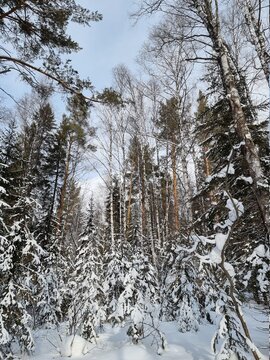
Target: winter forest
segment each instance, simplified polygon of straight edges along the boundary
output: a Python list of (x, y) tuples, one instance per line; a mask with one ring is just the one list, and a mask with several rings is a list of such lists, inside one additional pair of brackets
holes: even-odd
[[(139, 71), (133, 71), (123, 63), (111, 69), (113, 81), (100, 91), (72, 65), (71, 55), (81, 51), (70, 30), (82, 27), (91, 34), (93, 23), (106, 21), (100, 13), (92, 10), (92, 1), (61, 0), (0, 0), (0, 351), (0, 360), (23, 359), (43, 360), (75, 358), (82, 360), (155, 360), (243, 360), (268, 358), (269, 256), (270, 215), (269, 210), (269, 76), (270, 72), (269, 25), (269, 2), (265, 0), (136, 0), (128, 21), (135, 25), (155, 19), (136, 58)], [(26, 94), (19, 98), (6, 87), (12, 73), (18, 86), (25, 85)], [(55, 113), (55, 101), (63, 102), (63, 111)]]

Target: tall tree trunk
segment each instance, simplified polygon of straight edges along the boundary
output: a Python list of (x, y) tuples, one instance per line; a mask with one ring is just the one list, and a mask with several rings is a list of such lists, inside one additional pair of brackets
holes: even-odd
[(212, 10), (212, 3), (208, 0), (204, 0), (204, 9), (202, 9), (201, 4), (198, 0), (194, 0), (194, 3), (199, 15), (204, 23), (209, 33), (209, 35), (213, 43), (223, 83), (230, 105), (235, 123), (236, 130), (243, 143), (245, 150), (245, 158), (249, 169), (250, 175), (253, 180), (253, 188), (256, 195), (258, 205), (268, 237), (270, 232), (269, 200), (269, 194), (263, 172), (259, 155), (258, 150), (253, 141), (252, 136), (247, 124), (248, 124), (243, 108), (240, 97), (230, 64), (230, 57), (229, 50), (224, 41), (221, 34), (220, 27), (218, 9), (218, 2), (215, 0), (215, 11)]
[[(244, 11), (245, 18), (249, 33), (251, 42), (254, 46), (256, 51), (264, 73), (269, 86), (270, 88), (270, 54), (267, 48), (266, 43), (267, 40), (265, 39), (263, 29), (261, 28), (261, 24), (260, 15), (261, 9), (259, 9), (259, 18), (256, 20), (254, 6), (253, 7), (250, 0), (245, 0), (241, 7)], [(259, 0), (259, 7), (261, 7), (261, 0)]]
[[(125, 143), (125, 135), (123, 131), (122, 140), (122, 146), (121, 146), (123, 162), (124, 166), (122, 174), (122, 182), (120, 186), (121, 193), (120, 200), (120, 210), (122, 206), (122, 222), (121, 234), (123, 234), (124, 240), (125, 242), (126, 240), (127, 218), (126, 217), (126, 162)], [(121, 204), (122, 201), (122, 205)]]
[(165, 179), (165, 189), (161, 183), (161, 188), (163, 188), (162, 195), (163, 212), (164, 214), (163, 224), (164, 232), (163, 239), (166, 239), (168, 235), (169, 231), (169, 204), (170, 200), (169, 189), (169, 146), (167, 141), (166, 150), (166, 160)]
[(58, 219), (57, 232), (61, 231), (62, 226), (63, 214), (65, 204), (67, 188), (68, 180), (69, 176), (69, 172), (71, 156), (72, 141), (70, 139), (69, 145), (67, 151), (67, 153), (65, 165), (65, 170), (64, 174), (63, 183), (61, 190), (60, 197), (58, 212), (58, 216), (57, 217)]
[(147, 217), (147, 213), (146, 209), (147, 199), (146, 180), (146, 174), (145, 161), (144, 150), (140, 139), (140, 145), (141, 161), (139, 170), (140, 174), (141, 182), (141, 203), (142, 211), (141, 209), (142, 223), (142, 233), (145, 237), (147, 234), (147, 223), (148, 225)]
[[(162, 197), (160, 193), (157, 193), (157, 182), (155, 172), (153, 166), (152, 169), (152, 175), (154, 180), (153, 185), (154, 183), (153, 192), (154, 200), (155, 212), (157, 231), (157, 235), (158, 245), (159, 251), (160, 251), (163, 245), (161, 233), (161, 223), (160, 225), (161, 218), (160, 213), (161, 215), (160, 206), (160, 205), (162, 201)], [(157, 141), (156, 142), (156, 150), (157, 164), (158, 170), (160, 173), (160, 164), (159, 149), (159, 145)], [(159, 176), (160, 178), (160, 174), (159, 172)], [(162, 187), (161, 190), (162, 192)]]
[(189, 224), (193, 222), (192, 202), (192, 190), (188, 172), (188, 164), (185, 155), (183, 155), (182, 162), (183, 180), (183, 184), (185, 188), (185, 193), (186, 193), (185, 197), (186, 217), (187, 224)]
[(111, 247), (113, 253), (115, 249), (115, 238), (114, 219), (114, 213), (113, 194), (113, 163), (112, 165), (113, 157), (113, 141), (112, 124), (109, 124), (109, 138), (110, 136), (109, 142), (110, 140), (109, 149), (109, 166), (110, 186), (110, 229), (111, 243)]
[(174, 208), (174, 229), (177, 233), (179, 230), (179, 209), (178, 196), (177, 177), (177, 172), (176, 165), (177, 167), (176, 154), (176, 146), (174, 142), (172, 145), (172, 156), (171, 154), (172, 162), (173, 182), (173, 188)]
[[(51, 230), (52, 218), (55, 206), (56, 201), (56, 197), (58, 184), (60, 168), (60, 150), (58, 153), (57, 161), (55, 178), (53, 188), (53, 195), (52, 197), (50, 209), (48, 215), (48, 234), (52, 235), (51, 234)], [(60, 148), (60, 144), (59, 142), (59, 146)]]
[(152, 176), (153, 180), (152, 193), (152, 219), (153, 217), (152, 223), (153, 227), (152, 225), (153, 231), (155, 227), (156, 228), (156, 232), (155, 230), (157, 240), (157, 244), (159, 251), (161, 248), (161, 234), (160, 227), (159, 206), (159, 198), (157, 193), (156, 184), (155, 172), (153, 166), (152, 167)]
[(131, 215), (131, 209), (132, 193), (133, 188), (132, 183), (132, 179), (133, 173), (131, 173), (130, 180), (129, 192), (128, 199), (127, 213), (126, 220), (126, 237), (128, 237), (128, 233), (130, 229)]

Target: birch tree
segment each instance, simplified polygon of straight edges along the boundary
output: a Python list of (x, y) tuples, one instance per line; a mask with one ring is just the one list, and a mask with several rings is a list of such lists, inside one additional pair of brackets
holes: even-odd
[[(257, 202), (265, 228), (267, 236), (269, 236), (269, 208), (267, 198), (268, 191), (266, 178), (261, 161), (258, 148), (254, 142), (249, 126), (250, 120), (246, 110), (249, 104), (244, 102), (240, 95), (239, 83), (235, 71), (235, 64), (233, 54), (231, 53), (229, 44), (225, 41), (223, 24), (220, 14), (221, 10), (217, 1), (213, 2), (208, 0), (200, 1), (193, 0), (183, 3), (180, 1), (169, 1), (169, 2), (153, 0), (149, 2), (141, 1), (141, 7), (137, 14), (139, 15), (165, 9), (170, 12), (175, 19), (179, 19), (191, 22), (185, 35), (185, 39), (194, 43), (194, 56), (186, 59), (192, 61), (209, 61), (217, 64), (219, 71), (219, 75), (222, 81), (223, 89), (231, 109), (235, 130), (241, 139), (246, 161), (253, 183), (253, 190), (256, 194)], [(177, 41), (177, 31), (171, 35), (169, 32), (164, 34), (168, 36), (163, 41)]]

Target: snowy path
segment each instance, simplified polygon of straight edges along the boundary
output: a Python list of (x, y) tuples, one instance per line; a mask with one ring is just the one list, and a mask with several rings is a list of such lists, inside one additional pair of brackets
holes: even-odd
[[(216, 325), (202, 325), (197, 333), (178, 333), (176, 322), (163, 322), (160, 328), (164, 333), (168, 342), (167, 350), (161, 356), (156, 353), (155, 347), (151, 346), (151, 338), (145, 339), (143, 343), (136, 345), (131, 344), (127, 334), (126, 336), (127, 327), (117, 327), (113, 328), (106, 324), (105, 331), (100, 335), (97, 346), (91, 344), (87, 353), (83, 357), (81, 354), (82, 347), (80, 343), (73, 347), (72, 359), (83, 360), (181, 360), (210, 360), (214, 358), (210, 348), (211, 339), (216, 328)], [(37, 339), (36, 354), (29, 359), (34, 360), (46, 360), (61, 359), (66, 360), (72, 358), (69, 356), (61, 356), (57, 348), (64, 347), (60, 340), (59, 336), (56, 332), (43, 330), (37, 334)], [(268, 355), (268, 323), (267, 314), (263, 313), (257, 309), (251, 308), (246, 308), (245, 313), (254, 341), (264, 355)], [(69, 349), (66, 355), (71, 355)]]

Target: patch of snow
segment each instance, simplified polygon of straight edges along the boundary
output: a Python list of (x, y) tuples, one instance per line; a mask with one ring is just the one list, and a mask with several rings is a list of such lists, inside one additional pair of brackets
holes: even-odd
[(211, 251), (209, 255), (209, 259), (211, 263), (213, 263), (217, 264), (221, 263), (222, 260), (221, 255), (221, 251), (216, 247), (214, 247)]
[(233, 146), (234, 149), (238, 149), (242, 146), (245, 146), (245, 141), (241, 141), (240, 143)]
[(217, 249), (221, 252), (222, 251), (224, 246), (227, 239), (227, 234), (219, 233), (218, 232), (215, 236), (215, 241)]
[(61, 356), (74, 357), (78, 357), (82, 356), (86, 354), (93, 348), (93, 344), (90, 343), (83, 338), (77, 335), (73, 335), (71, 336), (67, 336), (61, 345), (60, 351), (61, 355)]
[(255, 248), (254, 251), (256, 254), (257, 255), (261, 257), (265, 257), (266, 255), (266, 250), (264, 245), (262, 244), (261, 244)]
[[(36, 341), (36, 352), (31, 356), (27, 357), (28, 360), (53, 360), (57, 359), (62, 360), (74, 359), (79, 360), (181, 360), (213, 360), (214, 356), (211, 350), (211, 340), (217, 326), (209, 324), (200, 325), (198, 332), (179, 333), (178, 328), (178, 323), (173, 322), (160, 322), (160, 329), (165, 335), (167, 342), (166, 350), (162, 353), (162, 357), (157, 353), (157, 349), (151, 345), (152, 341), (149, 337), (144, 339), (142, 343), (135, 345), (131, 343), (127, 334), (127, 326), (123, 327), (112, 327), (106, 323), (104, 326), (104, 332), (99, 335), (97, 344), (91, 344), (77, 336), (72, 348), (73, 352), (70, 352), (70, 345), (73, 337), (65, 338), (62, 334), (62, 339), (66, 339), (61, 343), (61, 338), (56, 330), (50, 329), (46, 330), (38, 330), (35, 335)], [(267, 359), (268, 349), (268, 331), (267, 312), (257, 305), (256, 308), (251, 304), (243, 306), (243, 311), (250, 330), (253, 342), (264, 355), (260, 355), (263, 360)], [(65, 354), (60, 355), (60, 349), (67, 350)], [(253, 360), (252, 354), (250, 354), (247, 360)], [(230, 360), (235, 360), (232, 352)], [(60, 332), (66, 331), (64, 325)]]
[(225, 269), (228, 271), (229, 275), (233, 278), (235, 277), (235, 271), (233, 267), (230, 263), (226, 262), (224, 264)]
[(253, 183), (253, 179), (251, 177), (247, 177), (242, 175), (240, 176), (236, 179), (236, 181), (241, 180), (249, 184), (252, 184)]

